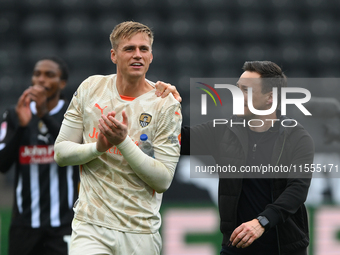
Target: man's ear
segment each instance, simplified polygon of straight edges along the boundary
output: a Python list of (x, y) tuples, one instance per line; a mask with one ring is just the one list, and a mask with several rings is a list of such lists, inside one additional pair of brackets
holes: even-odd
[(267, 104), (272, 105), (273, 101), (273, 93), (271, 92), (268, 93)]
[(66, 81), (65, 80), (61, 80), (59, 84), (60, 91), (61, 90), (63, 90), (64, 89), (66, 85)]
[(111, 59), (114, 64), (118, 63), (117, 62), (116, 55), (116, 51), (113, 49), (111, 49), (110, 53), (111, 51)]

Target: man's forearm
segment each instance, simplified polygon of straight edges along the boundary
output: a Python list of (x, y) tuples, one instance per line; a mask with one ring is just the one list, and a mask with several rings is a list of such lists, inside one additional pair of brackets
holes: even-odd
[(69, 141), (64, 141), (57, 144), (55, 144), (55, 151), (54, 158), (58, 165), (64, 167), (62, 166), (73, 165), (80, 165), (85, 164), (103, 154), (103, 152), (98, 152), (96, 148), (96, 143), (80, 144)]
[(96, 148), (96, 143), (82, 144), (82, 136), (83, 130), (80, 128), (75, 128), (68, 126), (66, 120), (62, 125), (58, 136), (55, 143), (55, 152), (54, 156), (55, 160), (60, 166), (73, 165), (81, 165), (86, 163), (96, 158), (104, 153), (98, 152)]
[(140, 178), (152, 188), (159, 193), (166, 191), (169, 187), (173, 178), (177, 162), (162, 162), (148, 156), (137, 147), (133, 142), (129, 136), (120, 144), (117, 147), (131, 167)]

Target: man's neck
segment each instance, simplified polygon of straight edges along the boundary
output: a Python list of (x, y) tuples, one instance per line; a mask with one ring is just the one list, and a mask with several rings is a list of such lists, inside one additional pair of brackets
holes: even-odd
[(116, 83), (117, 89), (119, 94), (123, 96), (136, 97), (140, 96), (152, 90), (154, 88), (146, 81), (145, 77), (131, 78), (126, 78), (118, 74), (117, 75)]
[[(254, 116), (250, 119), (255, 119), (260, 120), (262, 121), (252, 121), (254, 122), (250, 124), (253, 126), (249, 126), (249, 129), (255, 132), (264, 132), (266, 131), (273, 126), (276, 121), (278, 121), (278, 120), (276, 112), (275, 110), (272, 114), (264, 116)], [(248, 122), (250, 120), (249, 118)], [(263, 124), (263, 125), (260, 124), (264, 123)]]
[(47, 106), (48, 112), (49, 112), (56, 107), (60, 99), (60, 95), (59, 94), (55, 96), (56, 97), (51, 98), (50, 97), (47, 101)]

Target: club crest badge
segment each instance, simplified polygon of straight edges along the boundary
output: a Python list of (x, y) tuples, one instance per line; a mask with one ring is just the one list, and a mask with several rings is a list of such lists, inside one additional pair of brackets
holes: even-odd
[(140, 126), (143, 128), (149, 125), (152, 119), (152, 116), (151, 115), (146, 113), (142, 113), (140, 116), (139, 121)]
[(40, 120), (38, 123), (38, 128), (41, 134), (46, 134), (48, 132), (48, 128), (47, 127), (44, 123), (44, 122)]

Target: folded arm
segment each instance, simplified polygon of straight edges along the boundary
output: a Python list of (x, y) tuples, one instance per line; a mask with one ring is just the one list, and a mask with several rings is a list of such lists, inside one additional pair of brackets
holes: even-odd
[(54, 158), (57, 163), (61, 166), (74, 165), (80, 165), (85, 164), (103, 154), (103, 152), (97, 151), (96, 147), (96, 143), (82, 144), (83, 138), (82, 140), (83, 129), (81, 125), (77, 127), (68, 120), (64, 119), (58, 136), (55, 143), (55, 153)]
[(172, 162), (156, 159), (150, 157), (140, 150), (128, 135), (125, 140), (117, 146), (117, 147), (136, 174), (146, 183), (156, 191), (159, 193), (162, 193), (168, 189), (172, 181), (177, 163), (178, 162)]
[[(166, 191), (169, 187), (173, 178), (175, 169), (177, 164), (177, 159), (172, 161), (166, 160), (156, 153), (156, 159), (150, 157), (140, 150), (127, 134), (128, 118), (124, 110), (122, 113), (123, 121), (121, 122), (115, 118), (116, 112), (111, 112), (106, 116), (102, 115), (102, 118), (99, 122), (100, 133), (98, 137), (102, 134), (106, 139), (106, 144), (116, 145), (130, 166), (134, 171), (142, 180), (159, 193)], [(169, 113), (165, 114), (167, 116), (175, 115), (174, 108), (169, 110)], [(160, 129), (168, 127), (165, 122)], [(103, 146), (97, 146), (97, 148), (103, 148)], [(164, 123), (161, 119), (159, 123)]]
[[(148, 156), (139, 149), (131, 139), (130, 137), (126, 136), (124, 140), (117, 147), (131, 167), (140, 178), (152, 188), (159, 193), (166, 191), (169, 187), (173, 178), (177, 162), (171, 162), (164, 160), (155, 159)], [(83, 130), (81, 126), (75, 127), (75, 124), (70, 122), (69, 120), (64, 119), (60, 132), (55, 144), (55, 160), (60, 166), (85, 164), (106, 152), (97, 151), (97, 148), (103, 148), (103, 146), (98, 146), (99, 140), (105, 137), (101, 132), (98, 137), (98, 142), (85, 144), (82, 144), (82, 136)], [(105, 144), (109, 144), (107, 140)]]

